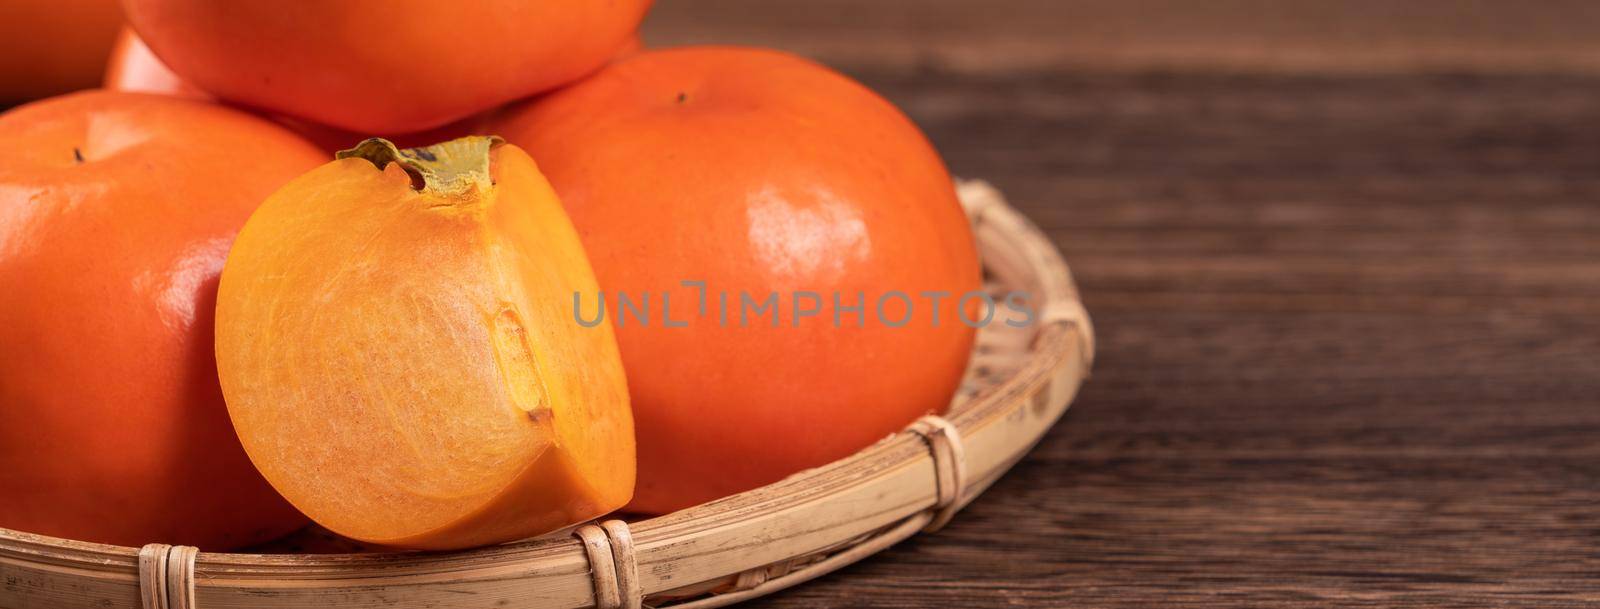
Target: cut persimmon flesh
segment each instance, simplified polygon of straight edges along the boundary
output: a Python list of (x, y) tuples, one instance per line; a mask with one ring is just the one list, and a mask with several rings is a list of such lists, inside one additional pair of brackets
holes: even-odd
[(426, 148), (402, 150), (375, 138), (283, 186), (251, 216), (229, 254), (219, 286), (216, 345), (219, 374), (233, 424), (254, 464), (283, 496), (318, 523), (341, 535), (387, 546), (430, 549), (462, 548), (534, 536), (604, 514), (625, 504), (632, 494), (636, 469), (633, 425), (621, 362), (610, 322), (577, 324), (573, 296), (599, 294), (591, 267), (558, 198), (529, 155), (492, 137), (469, 137)]

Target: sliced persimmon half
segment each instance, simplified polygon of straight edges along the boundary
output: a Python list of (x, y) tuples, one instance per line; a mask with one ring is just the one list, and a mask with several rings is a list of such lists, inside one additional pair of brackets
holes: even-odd
[(534, 536), (602, 515), (627, 503), (635, 486), (635, 442), (627, 386), (610, 323), (578, 323), (573, 302), (597, 302), (598, 287), (577, 235), (551, 187), (527, 153), (489, 137), (472, 137), (405, 151), (384, 140), (371, 139), (279, 189), (250, 217), (229, 254), (219, 286), (216, 345), (219, 374), (233, 424), (254, 464), (283, 496), (320, 525), (351, 538), (388, 546), (429, 549), (463, 548)]

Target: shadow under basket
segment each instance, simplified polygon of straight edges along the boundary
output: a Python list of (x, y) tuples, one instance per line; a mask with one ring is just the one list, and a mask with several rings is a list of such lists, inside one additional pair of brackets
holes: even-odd
[(1020, 460), (1066, 410), (1090, 368), (1094, 347), (1093, 332), (1066, 265), (1047, 238), (986, 183), (966, 180), (957, 187), (977, 237), (988, 290), (996, 294), (1025, 290), (1037, 315), (1026, 328), (993, 322), (980, 330), (967, 376), (946, 417), (927, 417), (852, 456), (766, 486), (664, 516), (632, 522), (613, 520), (578, 527), (573, 533), (465, 551), (442, 553), (251, 554), (198, 552), (192, 547), (153, 544), (138, 548), (87, 543), (0, 529), (0, 606), (6, 609), (445, 608), (720, 607), (787, 588), (848, 565), (920, 532), (937, 529)]

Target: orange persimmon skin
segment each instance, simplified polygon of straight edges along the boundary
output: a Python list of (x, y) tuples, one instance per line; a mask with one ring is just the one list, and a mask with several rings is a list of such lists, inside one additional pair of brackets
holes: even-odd
[[(739, 297), (747, 291), (757, 302), (775, 292), (786, 310), (795, 291), (816, 291), (824, 300), (839, 292), (847, 305), (864, 291), (870, 319), (876, 298), (890, 290), (966, 293), (981, 287), (974, 241), (944, 164), (917, 128), (892, 105), (850, 79), (794, 56), (763, 50), (713, 47), (641, 52), (575, 85), (508, 111), (495, 131), (534, 154), (568, 207), (607, 295), (652, 293), (650, 326), (616, 320), (634, 405), (640, 454), (639, 486), (629, 510), (662, 513), (752, 488), (851, 454), (927, 413), (945, 410), (966, 364), (975, 331), (955, 318), (955, 303), (945, 300), (937, 328), (925, 302), (906, 326), (894, 329), (873, 321), (857, 328), (851, 313), (835, 328), (827, 312), (795, 328), (787, 314), (775, 328), (764, 318), (740, 328)], [(699, 288), (680, 287), (685, 280), (706, 282), (708, 313), (697, 313)], [(671, 316), (688, 327), (664, 327), (661, 293), (671, 292)], [(719, 321), (718, 293), (729, 298), (729, 322)]]
[(283, 2), (275, 0), (124, 0), (129, 21), (160, 58), (185, 79), (223, 99), (366, 134), (399, 134), (437, 127), (499, 105), (568, 83), (603, 66), (632, 37), (651, 0), (494, 0), (466, 3), (419, 0), (342, 0), (338, 2)]
[(424, 131), (403, 134), (359, 133), (285, 116), (275, 116), (275, 120), (293, 130), (332, 155), (340, 151), (350, 149), (370, 137), (385, 137), (403, 148), (422, 146), (470, 135), (481, 135), (487, 133), (488, 112)]
[(208, 100), (211, 96), (186, 82), (160, 61), (131, 28), (124, 27), (118, 35), (108, 61), (102, 86), (107, 90), (150, 93)]
[[(211, 95), (185, 81), (156, 57), (132, 29), (124, 28), (118, 38), (107, 66), (103, 87), (107, 90), (150, 93), (206, 100), (214, 99)], [(291, 117), (277, 116), (272, 118), (323, 149), (330, 156), (339, 151), (351, 148), (369, 136), (386, 135), (403, 147), (419, 146), (482, 132), (486, 127), (487, 115), (476, 115), (448, 125), (420, 132), (402, 135), (382, 134), (361, 134)]]
[(0, 106), (17, 103), (96, 86), (105, 67), (107, 57), (122, 21), (122, 12), (117, 0), (7, 0), (0, 3), (0, 35), (5, 41), (5, 52), (0, 54)]
[(301, 527), (306, 521), (275, 493), (250, 464), (230, 426), (211, 357), (213, 312), (218, 276), (231, 241), (255, 206), (281, 183), (318, 164), (324, 156), (313, 146), (270, 122), (214, 105), (160, 96), (93, 91), (25, 105), (0, 116), (0, 264), (0, 390), (0, 527), (89, 541), (133, 545), (157, 542), (225, 549), (262, 542)]
[(392, 162), (381, 171), (365, 158), (342, 158), (299, 177), (268, 198), (241, 232), (223, 274), (217, 308), (217, 362), (232, 421), (255, 465), (282, 494), (316, 522), (345, 536), (385, 546), (425, 549), (465, 548), (530, 537), (602, 515), (626, 504), (633, 490), (635, 470), (633, 427), (622, 364), (610, 326), (581, 327), (568, 308), (572, 292), (597, 290), (579, 239), (549, 185), (526, 154), (510, 145), (494, 151), (494, 184), (449, 197), (412, 189), (411, 178)]

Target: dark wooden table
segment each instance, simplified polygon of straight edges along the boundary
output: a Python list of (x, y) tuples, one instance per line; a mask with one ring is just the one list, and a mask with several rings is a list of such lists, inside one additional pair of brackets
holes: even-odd
[[(923, 126), (958, 175), (988, 178), (1054, 238), (1076, 273), (1102, 341), (1094, 376), (1066, 417), (1026, 459), (940, 533), (915, 538), (839, 573), (752, 604), (757, 607), (1012, 607), (1294, 606), (1445, 607), (1600, 605), (1600, 75), (1577, 70), (1593, 57), (1543, 63), (1533, 51), (1498, 62), (1436, 53), (1425, 65), (1328, 57), (1286, 69), (1264, 42), (1257, 59), (1219, 52), (1210, 65), (1118, 64), (1103, 70), (1064, 60), (1058, 68), (1022, 60), (983, 70), (932, 50), (886, 61), (828, 38), (795, 38), (900, 104)], [(728, 38), (742, 42), (739, 25), (793, 23), (727, 2), (684, 2), (651, 26), (670, 41), (707, 39), (688, 9), (715, 5)], [(1507, 34), (1511, 55), (1550, 42)], [(861, 19), (889, 10), (823, 1)], [(888, 30), (918, 32), (915, 19)], [(1495, 33), (1493, 14), (1478, 29)], [(1437, 37), (1422, 46), (1451, 49)], [(1539, 22), (1561, 30), (1560, 16)]]

